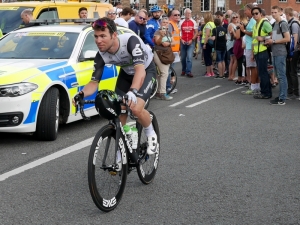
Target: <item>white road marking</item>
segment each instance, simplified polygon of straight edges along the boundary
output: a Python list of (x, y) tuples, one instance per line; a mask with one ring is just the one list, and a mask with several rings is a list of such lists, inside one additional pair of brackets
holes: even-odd
[(216, 86), (201, 92), (190, 97), (186, 98), (183, 100), (173, 104), (168, 107), (173, 107), (183, 103), (200, 95), (204, 94), (217, 88), (222, 87), (219, 85)]
[(54, 153), (47, 156), (39, 159), (27, 164), (15, 169), (0, 175), (0, 181), (3, 181), (8, 178), (21, 173), (25, 171), (33, 168), (53, 160), (59, 158), (63, 156), (81, 149), (91, 145), (93, 138), (89, 138), (89, 139), (83, 141), (71, 146)]
[(214, 99), (220, 97), (229, 93), (232, 92), (236, 91), (236, 90), (244, 88), (245, 87), (240, 87), (235, 89), (222, 93), (217, 95), (203, 100), (187, 106), (185, 107), (189, 108), (194, 107), (198, 105)]
[[(61, 157), (68, 154), (82, 149), (91, 145), (94, 138), (94, 137), (88, 139), (71, 146), (54, 153), (47, 156), (39, 159), (27, 164), (15, 169), (0, 175), (0, 181), (3, 181), (7, 179), (8, 178), (26, 171), (27, 170), (31, 169), (43, 164)], [(129, 125), (135, 124), (135, 121), (133, 121), (126, 123)]]

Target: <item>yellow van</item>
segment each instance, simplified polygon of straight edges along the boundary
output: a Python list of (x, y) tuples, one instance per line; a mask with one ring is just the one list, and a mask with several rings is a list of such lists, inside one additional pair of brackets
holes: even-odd
[(99, 15), (100, 17), (104, 17), (109, 9), (113, 8), (112, 4), (106, 3), (90, 2), (82, 0), (55, 0), (51, 1), (30, 1), (18, 2), (0, 3), (0, 28), (4, 34), (5, 34), (19, 27), (22, 23), (20, 13), (25, 9), (33, 9), (33, 19), (49, 19), (53, 18), (56, 19), (79, 18), (78, 13), (79, 8), (86, 7), (88, 11), (88, 18), (95, 18), (95, 15)]

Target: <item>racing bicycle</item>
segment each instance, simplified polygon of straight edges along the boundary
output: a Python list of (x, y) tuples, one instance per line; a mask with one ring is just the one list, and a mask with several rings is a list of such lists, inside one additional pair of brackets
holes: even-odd
[[(147, 155), (147, 138), (141, 126), (128, 108), (125, 110), (121, 110), (121, 104), (123, 100), (122, 96), (117, 96), (113, 91), (103, 90), (98, 92), (98, 96), (100, 96), (102, 100), (106, 98), (112, 98), (116, 97), (116, 105), (100, 108), (96, 107), (100, 115), (108, 120), (108, 124), (104, 126), (96, 133), (90, 149), (88, 163), (88, 181), (90, 193), (95, 204), (101, 211), (108, 212), (116, 208), (121, 200), (126, 184), (127, 174), (136, 169), (140, 181), (144, 184), (150, 184), (154, 178), (158, 167), (160, 151), (159, 147), (160, 139), (160, 135), (158, 123), (156, 117), (153, 112), (149, 111), (151, 118), (152, 124), (157, 135), (158, 146), (157, 152), (152, 155)], [(132, 146), (125, 133), (119, 118), (119, 114), (129, 114), (132, 121), (130, 126), (135, 126), (138, 131), (138, 142), (136, 150), (132, 149)], [(76, 113), (79, 109), (81, 115), (84, 120), (89, 120), (90, 118), (86, 116), (83, 110), (84, 104), (94, 104), (96, 100), (86, 100), (75, 98), (77, 105)], [(114, 116), (105, 116), (103, 112), (109, 112)], [(121, 156), (121, 164), (117, 162), (118, 154)]]

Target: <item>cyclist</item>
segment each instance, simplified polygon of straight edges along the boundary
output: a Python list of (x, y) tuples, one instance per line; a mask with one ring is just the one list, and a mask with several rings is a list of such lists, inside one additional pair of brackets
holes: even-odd
[[(142, 40), (136, 35), (131, 33), (117, 34), (117, 29), (114, 21), (106, 17), (104, 17), (95, 21), (92, 25), (94, 32), (95, 42), (99, 50), (94, 61), (94, 69), (91, 80), (77, 95), (77, 97), (86, 96), (92, 95), (97, 89), (102, 76), (105, 64), (113, 64), (121, 67), (115, 90), (118, 95), (123, 96), (126, 94), (128, 97), (127, 104), (138, 119), (138, 121), (144, 128), (148, 143), (147, 152), (150, 155), (156, 153), (157, 149), (158, 149), (157, 136), (152, 125), (150, 115), (148, 111), (144, 109), (145, 102), (150, 96), (155, 78), (156, 74), (156, 68), (154, 63), (152, 50), (144, 44)], [(127, 115), (121, 114), (120, 119), (123, 125), (126, 123)], [(73, 98), (73, 106), (75, 102)]]

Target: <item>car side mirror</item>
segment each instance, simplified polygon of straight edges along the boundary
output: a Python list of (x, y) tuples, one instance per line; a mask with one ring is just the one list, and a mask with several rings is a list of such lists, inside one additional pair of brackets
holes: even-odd
[(94, 60), (97, 53), (97, 51), (92, 50), (88, 50), (84, 52), (82, 57), (80, 57), (80, 61), (85, 61)]

